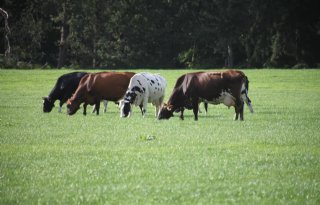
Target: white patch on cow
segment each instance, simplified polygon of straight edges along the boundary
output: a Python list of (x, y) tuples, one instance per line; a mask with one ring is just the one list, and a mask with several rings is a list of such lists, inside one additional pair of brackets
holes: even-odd
[(233, 97), (230, 93), (226, 91), (223, 91), (219, 94), (221, 95), (217, 98), (212, 100), (202, 100), (205, 102), (212, 104), (218, 104), (222, 103), (227, 106), (230, 107), (230, 106), (234, 106), (235, 104), (235, 97)]
[(245, 86), (245, 83), (243, 83), (241, 87), (241, 94), (244, 90), (246, 93), (248, 92)]
[[(122, 118), (126, 117), (125, 116), (123, 111), (125, 103), (129, 102), (126, 100), (120, 100), (119, 103), (118, 108), (119, 106), (120, 112), (120, 117)], [(130, 111), (127, 117), (130, 117), (131, 115), (131, 109)]]

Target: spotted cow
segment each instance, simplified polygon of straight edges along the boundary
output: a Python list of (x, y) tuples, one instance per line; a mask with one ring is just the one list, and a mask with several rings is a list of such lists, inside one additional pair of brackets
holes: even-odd
[(132, 110), (131, 106), (132, 104), (140, 107), (143, 117), (147, 116), (146, 115), (147, 109), (147, 102), (152, 103), (155, 107), (155, 115), (157, 118), (160, 107), (162, 104), (164, 97), (165, 90), (167, 83), (164, 77), (160, 76), (159, 74), (143, 73), (139, 73), (134, 75), (131, 79), (126, 93), (123, 100), (119, 103), (120, 111), (120, 117), (127, 117), (131, 115)]

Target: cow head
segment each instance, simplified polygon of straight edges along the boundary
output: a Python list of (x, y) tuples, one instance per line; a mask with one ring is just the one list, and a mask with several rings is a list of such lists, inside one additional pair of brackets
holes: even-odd
[(120, 117), (124, 117), (122, 118), (130, 116), (131, 110), (131, 105), (129, 101), (125, 100), (121, 100), (119, 103), (120, 113)]
[(67, 102), (67, 111), (68, 115), (71, 115), (75, 114), (80, 107), (80, 102), (77, 100), (69, 99)]
[(168, 118), (173, 117), (173, 114), (174, 110), (172, 105), (170, 105), (164, 104), (160, 111), (158, 115), (158, 118), (159, 120), (164, 119), (170, 119)]
[(119, 102), (120, 113), (120, 117), (126, 117), (130, 116), (131, 110), (131, 103), (132, 105), (135, 101), (137, 96), (137, 92), (140, 93), (142, 93), (142, 91), (138, 86), (134, 86), (132, 89), (127, 91), (125, 95), (124, 99)]
[(54, 101), (53, 103), (49, 97), (44, 97), (42, 98), (43, 100), (43, 112), (51, 112), (51, 111), (54, 106)]

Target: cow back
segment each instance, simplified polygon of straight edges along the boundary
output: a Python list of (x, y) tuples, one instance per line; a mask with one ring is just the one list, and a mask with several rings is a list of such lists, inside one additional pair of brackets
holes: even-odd
[(88, 96), (92, 96), (95, 98), (108, 100), (113, 101), (117, 101), (123, 97), (128, 86), (131, 78), (135, 73), (131, 72), (98, 72), (100, 73), (96, 73), (90, 74), (86, 76), (81, 80), (80, 84), (85, 91), (86, 93), (87, 91)]
[(61, 100), (65, 99), (64, 101), (65, 103), (66, 99), (70, 97), (77, 88), (82, 77), (86, 75), (88, 73), (84, 72), (71, 72), (73, 73), (68, 73), (63, 75), (58, 78), (55, 85), (51, 91), (48, 96), (53, 102), (58, 99)]
[(213, 99), (219, 97), (222, 91), (229, 91), (236, 95), (240, 94), (241, 85), (245, 76), (241, 71), (236, 71), (230, 70), (232, 71), (218, 72), (205, 72), (191, 73), (187, 74), (184, 80), (183, 85), (183, 92), (186, 96), (191, 97), (196, 96), (203, 99)]

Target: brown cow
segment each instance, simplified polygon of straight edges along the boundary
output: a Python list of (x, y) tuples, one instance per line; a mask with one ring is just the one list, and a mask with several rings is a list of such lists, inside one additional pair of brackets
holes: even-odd
[[(117, 102), (124, 96), (128, 86), (131, 78), (135, 73), (131, 72), (101, 72), (89, 74), (83, 77), (80, 82), (78, 87), (74, 94), (68, 101), (67, 106), (69, 115), (73, 115), (79, 108), (82, 102), (84, 105), (84, 109), (85, 111), (88, 104), (92, 105), (96, 105), (97, 114), (99, 114), (100, 102), (101, 100), (105, 100)], [(86, 114), (84, 111), (84, 115)]]
[(248, 96), (248, 91), (249, 83), (248, 79), (243, 72), (234, 70), (230, 70), (222, 72), (205, 72), (187, 73), (178, 78), (172, 93), (167, 103), (161, 109), (158, 119), (168, 119), (173, 116), (173, 111), (181, 111), (181, 115), (180, 118), (183, 119), (183, 112), (184, 108), (193, 109), (194, 119), (198, 120), (198, 103), (203, 102), (214, 104), (218, 104), (222, 103), (229, 107), (234, 105), (236, 114), (234, 119), (237, 120), (240, 114), (240, 120), (243, 120), (243, 114), (244, 103), (245, 101), (252, 113), (253, 111), (250, 100)]

